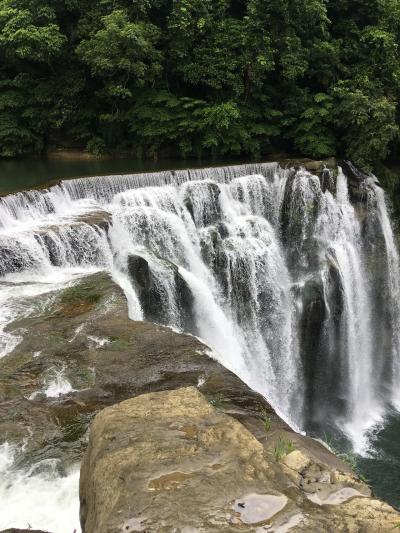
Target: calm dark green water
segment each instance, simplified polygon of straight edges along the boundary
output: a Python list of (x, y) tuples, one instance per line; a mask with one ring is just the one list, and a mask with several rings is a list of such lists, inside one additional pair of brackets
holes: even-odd
[(336, 428), (332, 428), (327, 432), (316, 432), (312, 437), (321, 438), (345, 461), (369, 484), (373, 491), (374, 495), (400, 510), (400, 412), (392, 411), (387, 413), (384, 419), (376, 428), (371, 430), (369, 442), (369, 450), (364, 458), (353, 453), (350, 441)]
[(395, 507), (400, 508), (400, 413), (392, 413), (387, 416), (384, 426), (375, 433), (372, 438), (373, 446), (371, 450), (371, 456), (368, 458), (360, 458), (357, 462), (359, 469), (371, 485), (376, 495), (381, 498), (387, 501)]
[(37, 187), (53, 180), (71, 178), (79, 176), (106, 175), (115, 174), (149, 172), (154, 171), (190, 168), (230, 164), (238, 164), (248, 161), (240, 160), (218, 160), (218, 164), (211, 160), (163, 160), (158, 162), (152, 161), (141, 161), (128, 159), (92, 160), (33, 159), (11, 160), (0, 160), (0, 194)]

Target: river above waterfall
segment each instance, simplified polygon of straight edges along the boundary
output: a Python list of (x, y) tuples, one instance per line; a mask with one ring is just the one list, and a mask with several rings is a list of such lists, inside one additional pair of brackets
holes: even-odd
[[(256, 391), (262, 394), (291, 426), (327, 440), (333, 435), (344, 449), (350, 448), (358, 455), (360, 467), (382, 498), (400, 506), (394, 475), (400, 460), (393, 442), (399, 422), (394, 410), (399, 408), (400, 363), (399, 260), (383, 191), (373, 176), (346, 176), (341, 169), (323, 169), (316, 176), (302, 168), (281, 168), (276, 162), (226, 167), (93, 177), (64, 181), (45, 190), (20, 192), (0, 199), (0, 356), (11, 357), (24, 335), (9, 331), (8, 325), (31, 312), (22, 302), (71, 287), (79, 278), (94, 272), (108, 272), (125, 293), (131, 319), (152, 321), (197, 335), (213, 349), (215, 357)], [(41, 394), (68, 394), (72, 389), (61, 368), (46, 378)], [(0, 453), (0, 465), (7, 474), (13, 471), (15, 449), (5, 444)], [(77, 477), (74, 469), (65, 483), (66, 491)], [(27, 473), (19, 474), (22, 483), (26, 483)], [(35, 350), (29, 357), (41, 357)]]
[[(144, 172), (153, 172), (171, 169), (183, 169), (189, 166), (200, 167), (209, 166), (214, 163), (209, 159), (198, 161), (187, 161), (180, 159), (164, 159), (159, 161), (143, 160), (128, 158), (86, 158), (82, 157), (76, 157), (30, 158), (26, 157), (18, 160), (0, 160), (0, 195), (21, 190), (42, 186), (55, 180), (70, 179), (75, 177)], [(217, 164), (226, 164), (229, 162), (222, 159)]]

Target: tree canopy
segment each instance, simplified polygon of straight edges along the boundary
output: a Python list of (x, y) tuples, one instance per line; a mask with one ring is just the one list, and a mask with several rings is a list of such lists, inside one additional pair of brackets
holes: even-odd
[(325, 157), (340, 153), (365, 168), (370, 168), (399, 150), (400, 40), (400, 0), (99, 0), (0, 0), (0, 157), (11, 157), (26, 153), (44, 153), (50, 145), (82, 146), (95, 153), (128, 150), (138, 155), (155, 157), (165, 154), (188, 156), (239, 154), (259, 156), (275, 148), (311, 157)]

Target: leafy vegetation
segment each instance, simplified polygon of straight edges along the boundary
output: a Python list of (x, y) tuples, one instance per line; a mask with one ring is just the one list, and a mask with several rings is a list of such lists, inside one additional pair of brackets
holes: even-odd
[(214, 397), (209, 398), (209, 403), (214, 407), (217, 409), (221, 409), (223, 408), (226, 401), (226, 400), (225, 396), (221, 393), (218, 393), (213, 396)]
[(98, 155), (117, 150), (126, 150), (139, 156), (155, 158), (171, 154), (191, 157), (245, 154), (256, 156), (278, 149), (316, 158), (342, 154), (368, 169), (399, 151), (400, 33), (400, 0), (151, 0), (101, 0), (0, 0), (0, 157), (11, 157), (26, 153), (43, 153), (52, 146), (86, 147), (89, 152)]
[(348, 464), (354, 473), (357, 473), (357, 457), (354, 453), (349, 451), (350, 452), (337, 453), (339, 452), (334, 452), (337, 456), (339, 458), (343, 461)]
[(275, 460), (279, 462), (280, 461), (287, 455), (294, 451), (295, 449), (293, 442), (289, 439), (285, 437), (280, 436), (274, 448), (274, 454)]
[(348, 449), (347, 451), (340, 451), (336, 448), (333, 440), (329, 436), (325, 435), (324, 437), (324, 441), (329, 450), (350, 467), (354, 474), (356, 474), (364, 483), (369, 484), (369, 480), (364, 476), (360, 470), (358, 462), (358, 456), (352, 451)]
[(271, 418), (265, 408), (261, 408), (261, 416), (259, 417), (263, 424), (265, 432), (267, 433), (271, 430), (272, 424)]

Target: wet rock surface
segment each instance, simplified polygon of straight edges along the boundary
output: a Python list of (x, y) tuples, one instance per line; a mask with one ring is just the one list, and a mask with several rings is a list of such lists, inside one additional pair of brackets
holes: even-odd
[[(168, 308), (170, 303), (163, 293), (162, 289), (152, 271), (149, 263), (145, 258), (138, 255), (129, 254), (127, 261), (127, 267), (129, 275), (138, 296), (144, 316), (149, 321), (167, 325), (168, 321), (169, 312)], [(166, 268), (170, 270), (172, 276), (176, 302), (181, 314), (182, 330), (196, 333), (196, 329), (193, 308), (194, 299), (191, 291), (188, 285), (179, 272), (179, 269), (172, 263), (164, 261)]]
[[(109, 447), (99, 450), (107, 462), (108, 452), (133, 448), (144, 466), (131, 471), (130, 456), (123, 476), (132, 481), (129, 512), (125, 512), (127, 497), (120, 500), (122, 514), (110, 529), (85, 530), (99, 533), (117, 531), (123, 523), (126, 531), (172, 531), (162, 520), (165, 513), (183, 531), (190, 511), (193, 520), (207, 524), (205, 531), (333, 531), (370, 532), (391, 530), (400, 519), (388, 505), (370, 498), (369, 488), (353, 475), (350, 468), (316, 441), (295, 433), (277, 416), (267, 402), (216, 361), (209, 350), (197, 339), (151, 323), (129, 321), (125, 295), (106, 274), (98, 273), (79, 280), (75, 286), (21, 303), (22, 317), (11, 324), (8, 330), (22, 339), (13, 352), (0, 360), (0, 442), (25, 443), (18, 457), (16, 467), (24, 467), (45, 459), (59, 459), (60, 474), (81, 460), (88, 444), (88, 429), (95, 415), (104, 409), (136, 396), (147, 414), (144, 418), (120, 417)], [(154, 404), (162, 409), (165, 402), (148, 403), (154, 392), (178, 389), (191, 386), (188, 399), (185, 392), (176, 392), (180, 399), (171, 405), (170, 413), (153, 420)], [(163, 446), (171, 452), (168, 467), (161, 454), (135, 450), (142, 440), (136, 423), (150, 434), (154, 446)], [(143, 525), (142, 514), (135, 514), (136, 501), (152, 506), (158, 500), (158, 522)], [(105, 470), (101, 483), (117, 483), (115, 499), (124, 481)], [(266, 517), (267, 510), (287, 498), (287, 503), (273, 516)], [(88, 502), (97, 497), (92, 493), (83, 508), (83, 517), (91, 513)], [(247, 507), (245, 517), (240, 514), (241, 504), (248, 502), (256, 509)], [(194, 482), (194, 488), (181, 500), (179, 495)], [(170, 427), (171, 419), (180, 417), (181, 425)], [(260, 524), (246, 523), (254, 517), (261, 517)], [(136, 475), (141, 479), (140, 490), (133, 481)], [(86, 480), (95, 474), (90, 467), (85, 475)], [(143, 514), (154, 522), (157, 515)], [(279, 500), (265, 500), (264, 496), (274, 496)], [(169, 509), (178, 509), (173, 517)], [(114, 500), (106, 503), (109, 510)], [(92, 431), (92, 443), (97, 433)], [(114, 412), (122, 413), (117, 405)], [(171, 449), (183, 451), (173, 454)]]
[[(94, 415), (102, 408), (143, 393), (192, 385), (199, 386), (212, 403), (221, 406), (240, 417), (255, 416), (262, 409), (284, 426), (263, 398), (249, 389), (242, 381), (209, 356), (211, 351), (193, 336), (179, 334), (169, 329), (146, 322), (129, 321), (126, 300), (123, 293), (106, 274), (99, 273), (82, 279), (75, 285), (59, 293), (52, 293), (35, 299), (29, 315), (16, 321), (9, 328), (9, 332), (22, 335), (22, 341), (10, 354), (0, 360), (0, 442), (19, 443), (26, 440), (24, 451), (19, 454), (21, 465), (48, 458), (60, 458), (65, 467), (79, 460), (86, 446), (88, 426)], [(58, 397), (51, 396), (51, 385), (59, 379), (69, 385)]]
[(362, 171), (349, 161), (345, 160), (340, 160), (339, 163), (348, 180), (350, 197), (354, 205), (367, 205), (368, 201), (371, 201), (371, 190), (372, 192), (371, 183), (379, 184), (378, 179), (371, 173), (366, 173)]

